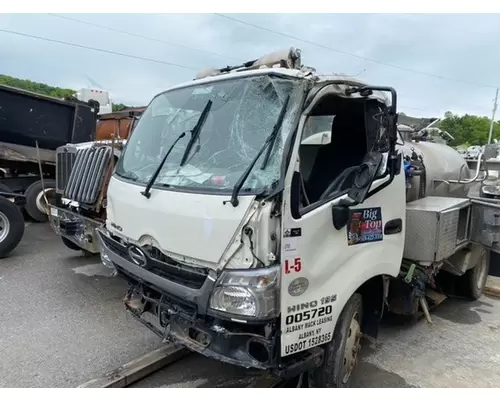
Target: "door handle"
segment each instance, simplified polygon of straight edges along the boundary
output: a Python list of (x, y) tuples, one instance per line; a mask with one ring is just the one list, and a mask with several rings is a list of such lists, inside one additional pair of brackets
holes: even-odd
[(398, 218), (399, 219), (394, 219), (387, 222), (384, 227), (384, 235), (388, 235), (395, 234), (402, 232), (402, 228), (403, 222), (402, 224), (402, 219)]

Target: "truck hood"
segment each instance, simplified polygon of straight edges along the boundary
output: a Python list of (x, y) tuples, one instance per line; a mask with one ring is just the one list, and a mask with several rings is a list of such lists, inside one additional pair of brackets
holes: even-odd
[(255, 196), (239, 196), (239, 206), (234, 207), (229, 203), (223, 204), (223, 200), (228, 200), (230, 195), (219, 195), (179, 192), (152, 188), (150, 199), (145, 198), (141, 193), (145, 187), (125, 182), (113, 176), (110, 181), (107, 196), (107, 215), (106, 226), (109, 231), (120, 236), (139, 243), (153, 239), (158, 248), (170, 257), (184, 260), (215, 268), (231, 243), (240, 226), (246, 219)]

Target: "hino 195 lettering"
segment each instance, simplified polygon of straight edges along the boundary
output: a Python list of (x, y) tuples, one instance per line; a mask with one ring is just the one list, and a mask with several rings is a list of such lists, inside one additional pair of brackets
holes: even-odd
[(467, 197), (470, 184), (483, 178), (479, 169), (473, 178), (463, 158), (448, 145), (397, 134), (396, 91), (392, 88), (366, 85), (343, 76), (321, 76), (301, 64), (299, 50), (291, 49), (232, 67), (206, 71), (190, 82), (170, 88), (153, 99), (145, 111), (116, 166), (108, 187), (106, 224), (99, 232), (102, 262), (115, 268), (131, 284), (125, 303), (134, 316), (161, 337), (212, 358), (244, 367), (270, 370), (286, 378), (306, 373), (312, 386), (346, 387), (359, 352), (361, 335), (376, 336), (378, 324), (384, 310), (403, 315), (428, 314), (428, 303), (440, 301), (440, 294), (453, 292), (474, 299), (481, 296), (489, 266), (489, 237), (497, 231), (490, 217), (495, 204)]

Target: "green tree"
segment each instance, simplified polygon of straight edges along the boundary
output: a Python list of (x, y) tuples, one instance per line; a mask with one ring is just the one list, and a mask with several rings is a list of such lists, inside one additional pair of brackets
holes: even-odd
[(112, 111), (114, 112), (121, 111), (127, 108), (129, 108), (131, 107), (124, 104), (120, 103), (118, 104), (113, 104), (112, 107)]
[[(4, 85), (32, 92), (43, 95), (54, 97), (60, 99), (67, 99), (65, 98), (76, 96), (76, 91), (72, 89), (56, 87), (45, 84), (24, 79), (20, 79), (5, 75), (0, 75), (0, 85)], [(126, 108), (129, 108), (129, 106), (119, 103), (121, 104), (112, 104), (112, 111), (120, 111)]]
[[(486, 117), (481, 117), (467, 114), (463, 115), (457, 115), (447, 110), (444, 117), (439, 123), (439, 128), (448, 132), (456, 139), (449, 144), (454, 146), (461, 145), (467, 146), (474, 145), (483, 145), (487, 143), (490, 124), (490, 119)], [(498, 139), (500, 138), (500, 127), (497, 121), (494, 125), (493, 134), (493, 138)]]
[(75, 90), (71, 89), (56, 87), (24, 79), (20, 79), (9, 76), (4, 75), (0, 75), (0, 84), (9, 86), (28, 91), (61, 99), (68, 97), (74, 96), (77, 92)]

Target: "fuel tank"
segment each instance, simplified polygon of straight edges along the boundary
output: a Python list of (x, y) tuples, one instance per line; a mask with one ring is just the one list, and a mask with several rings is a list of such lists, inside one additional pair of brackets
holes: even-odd
[(407, 202), (413, 201), (422, 197), (431, 196), (452, 197), (463, 198), (467, 197), (470, 185), (446, 183), (442, 180), (461, 180), (470, 179), (472, 175), (464, 158), (454, 149), (446, 144), (422, 141), (418, 142), (412, 141), (406, 141), (404, 145), (399, 146), (407, 163), (415, 168), (412, 173), (409, 169), (407, 176)]

